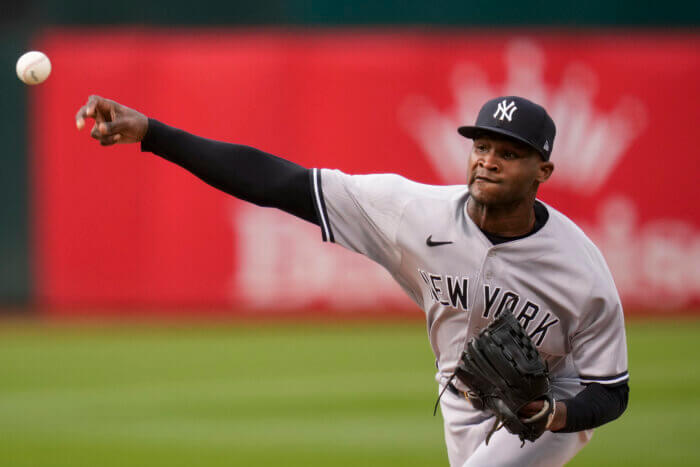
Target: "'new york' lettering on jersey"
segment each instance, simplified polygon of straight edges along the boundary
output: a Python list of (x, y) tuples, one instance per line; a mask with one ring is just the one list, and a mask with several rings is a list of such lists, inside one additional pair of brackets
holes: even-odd
[(443, 385), (453, 372), (466, 343), (499, 314), (505, 312), (513, 313), (531, 337), (549, 366), (556, 398), (572, 397), (588, 383), (615, 384), (628, 379), (624, 324), (621, 304), (611, 275), (599, 250), (571, 220), (545, 203), (549, 218), (541, 229), (529, 236), (494, 246), (466, 214), (466, 204), (469, 194), (466, 186), (433, 186), (416, 183), (393, 174), (348, 175), (336, 170), (314, 169), (315, 199), (324, 238), (364, 255), (383, 266), (425, 313), (430, 341), (438, 367), (436, 378)]

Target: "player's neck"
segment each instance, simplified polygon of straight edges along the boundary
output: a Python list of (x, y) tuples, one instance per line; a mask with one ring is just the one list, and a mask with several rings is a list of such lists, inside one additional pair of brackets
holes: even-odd
[(474, 198), (470, 197), (467, 202), (467, 213), (474, 223), (481, 229), (491, 234), (506, 237), (513, 237), (528, 234), (533, 228), (535, 223), (534, 200), (527, 199), (511, 205), (489, 206), (478, 202)]

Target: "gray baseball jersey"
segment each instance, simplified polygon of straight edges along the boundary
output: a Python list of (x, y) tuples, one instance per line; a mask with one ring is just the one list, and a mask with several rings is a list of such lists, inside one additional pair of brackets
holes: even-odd
[(555, 398), (573, 397), (587, 383), (615, 384), (628, 380), (626, 344), (622, 307), (611, 275), (599, 250), (571, 220), (545, 203), (550, 218), (535, 234), (494, 246), (466, 213), (467, 186), (433, 186), (416, 183), (393, 174), (348, 175), (336, 170), (313, 169), (313, 189), (324, 241), (334, 242), (370, 258), (384, 267), (425, 313), (430, 342), (436, 358), (438, 383), (444, 384), (452, 374), (466, 342), (501, 312), (512, 312), (518, 318), (549, 365)]

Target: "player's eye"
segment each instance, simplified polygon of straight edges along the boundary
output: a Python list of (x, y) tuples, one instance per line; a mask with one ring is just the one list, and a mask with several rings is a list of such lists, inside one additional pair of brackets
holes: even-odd
[(514, 152), (510, 151), (507, 151), (503, 153), (503, 158), (506, 159), (514, 159), (518, 158), (518, 154)]
[(477, 144), (476, 147), (477, 151), (480, 152), (486, 152), (487, 150), (487, 146), (484, 144)]

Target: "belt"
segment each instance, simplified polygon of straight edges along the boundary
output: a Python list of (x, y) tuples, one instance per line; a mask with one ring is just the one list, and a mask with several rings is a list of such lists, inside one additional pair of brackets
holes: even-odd
[(448, 390), (460, 398), (465, 397), (466, 401), (473, 405), (472, 401), (469, 398), (467, 393), (459, 390), (453, 385), (450, 381), (440, 393), (435, 404), (433, 416), (436, 412), (441, 398), (443, 394), (446, 389)]
[(461, 391), (457, 388), (450, 382), (447, 386), (447, 389), (458, 397), (463, 398), (474, 408), (478, 410), (486, 410), (483, 402), (480, 398), (475, 395), (470, 396), (466, 391)]
[(455, 395), (461, 398), (465, 398), (468, 402), (469, 401), (469, 397), (467, 393), (458, 389), (450, 382), (447, 386), (447, 389)]

